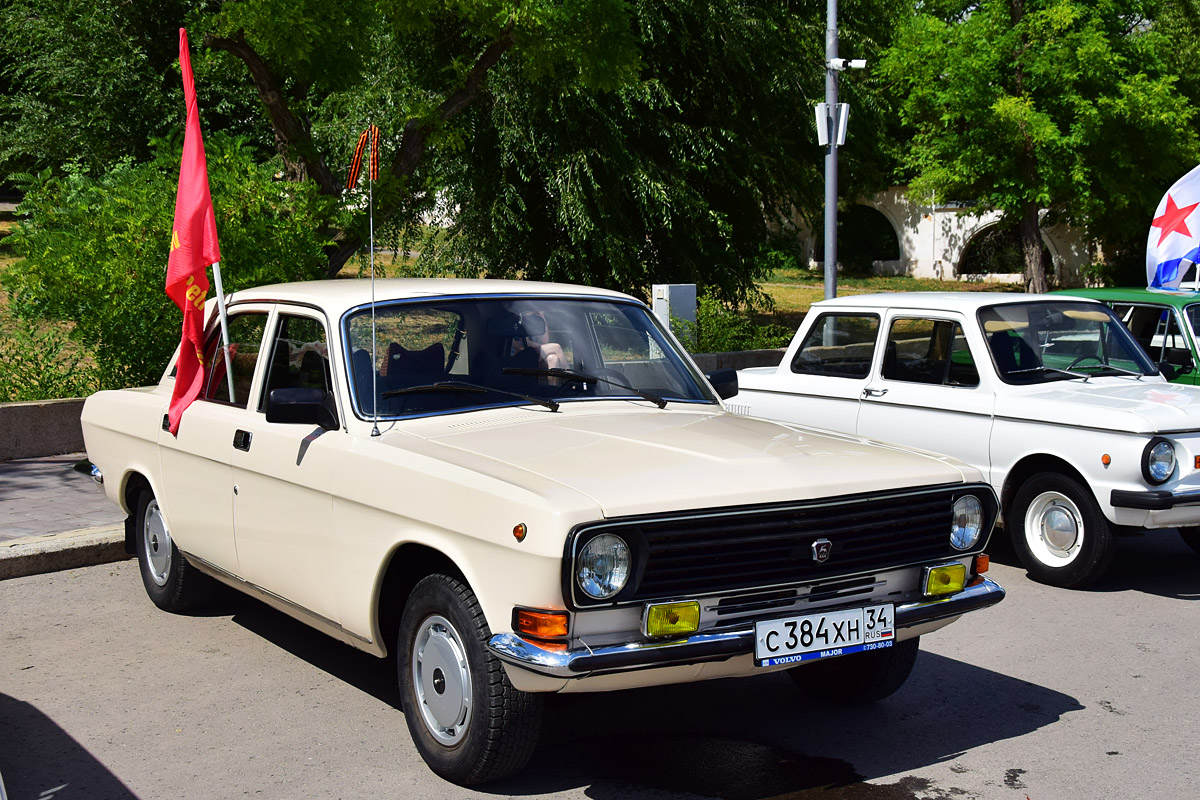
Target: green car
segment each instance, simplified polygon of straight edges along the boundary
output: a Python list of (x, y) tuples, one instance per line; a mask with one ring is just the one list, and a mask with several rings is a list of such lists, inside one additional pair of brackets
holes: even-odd
[(1173, 382), (1200, 386), (1200, 354), (1197, 350), (1196, 331), (1200, 329), (1200, 291), (1166, 291), (1135, 287), (1080, 289), (1063, 290), (1055, 293), (1096, 299), (1108, 305), (1122, 320), (1153, 360), (1159, 364), (1164, 376)]

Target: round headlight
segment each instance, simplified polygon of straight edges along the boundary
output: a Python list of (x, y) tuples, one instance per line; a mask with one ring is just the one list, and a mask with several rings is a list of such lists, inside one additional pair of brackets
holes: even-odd
[(609, 534), (602, 534), (588, 541), (579, 554), (576, 560), (576, 581), (580, 588), (588, 597), (598, 600), (608, 599), (619, 593), (624, 587), (630, 575), (631, 560), (629, 548), (625, 541), (617, 536)]
[(1154, 438), (1147, 446), (1143, 454), (1143, 475), (1148, 482), (1154, 484), (1161, 484), (1171, 477), (1175, 469), (1176, 461), (1174, 447), (1170, 441), (1160, 438)]
[(959, 550), (967, 550), (974, 546), (978, 541), (983, 530), (984, 519), (983, 508), (979, 499), (973, 495), (963, 495), (956, 500), (953, 505), (953, 515), (950, 539), (952, 546)]

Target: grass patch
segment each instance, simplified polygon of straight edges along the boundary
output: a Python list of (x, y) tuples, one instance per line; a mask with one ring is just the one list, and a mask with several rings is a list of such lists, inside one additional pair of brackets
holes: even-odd
[[(774, 301), (774, 312), (753, 314), (756, 322), (777, 324), (792, 328), (796, 328), (813, 303), (824, 299), (824, 279), (822, 274), (794, 268), (774, 270), (758, 287)], [(884, 292), (942, 291), (962, 292), (969, 291), (999, 292), (1012, 292), (1025, 291), (1022, 285), (960, 281), (946, 281), (905, 276), (887, 276), (853, 277), (839, 276), (837, 284), (837, 296)]]

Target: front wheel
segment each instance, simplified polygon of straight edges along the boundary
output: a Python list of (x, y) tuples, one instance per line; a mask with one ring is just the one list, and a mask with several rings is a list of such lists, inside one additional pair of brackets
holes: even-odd
[(1181, 539), (1196, 553), (1200, 555), (1200, 526), (1190, 526), (1178, 528)]
[(852, 655), (820, 660), (810, 665), (802, 665), (789, 669), (788, 673), (805, 697), (825, 703), (840, 705), (862, 705), (877, 702), (896, 692), (906, 681), (912, 672), (919, 649), (919, 636), (895, 643), (891, 647)]
[(397, 647), (399, 680), (402, 705), (412, 738), (423, 759), (435, 773), (459, 785), (481, 784), (517, 773), (527, 765), (536, 747), (541, 723), (542, 697), (513, 688), (499, 660), (485, 646), (491, 634), (475, 594), (464, 582), (452, 576), (435, 574), (422, 579), (411, 592), (402, 616)]
[(1066, 588), (1078, 588), (1096, 580), (1106, 572), (1115, 553), (1116, 537), (1112, 526), (1104, 516), (1089, 489), (1074, 478), (1063, 474), (1046, 472), (1037, 474), (1025, 481), (1017, 491), (1006, 519), (1016, 553), (1031, 577), (1039, 582)]
[(212, 579), (196, 570), (177, 549), (171, 536), (170, 528), (159, 504), (152, 492), (145, 490), (139, 496), (135, 514), (135, 541), (140, 573), (148, 596), (161, 609), (173, 612), (187, 611), (203, 604), (211, 596), (214, 586)]

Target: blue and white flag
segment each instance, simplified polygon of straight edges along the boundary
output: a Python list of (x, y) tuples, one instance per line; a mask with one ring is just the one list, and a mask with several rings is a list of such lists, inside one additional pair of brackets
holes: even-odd
[(1190, 266), (1200, 260), (1200, 213), (1196, 212), (1200, 204), (1200, 165), (1177, 181), (1160, 202), (1151, 225), (1147, 245), (1147, 281), (1150, 288), (1178, 288)]

